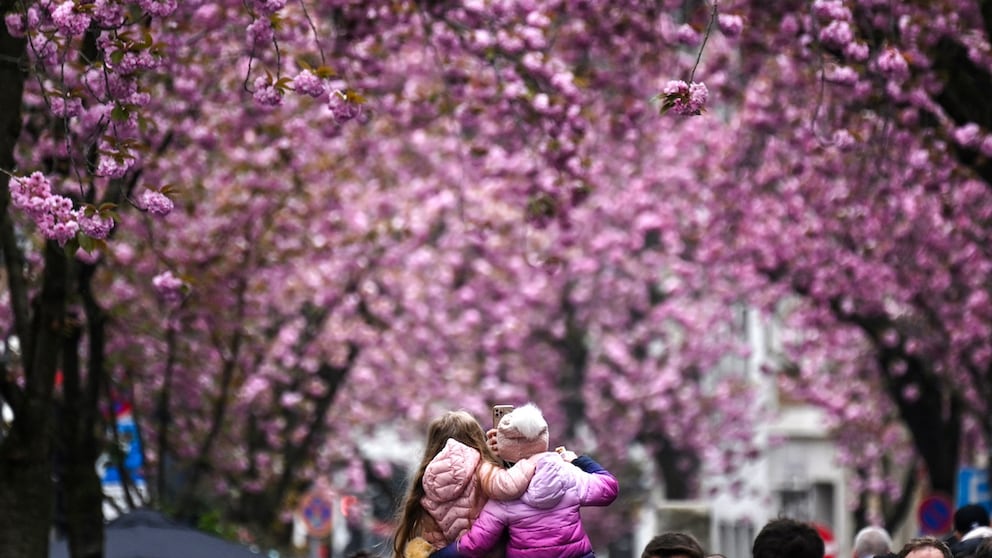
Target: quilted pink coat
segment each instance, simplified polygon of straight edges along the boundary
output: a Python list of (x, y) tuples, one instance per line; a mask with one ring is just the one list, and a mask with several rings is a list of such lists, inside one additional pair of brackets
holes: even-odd
[(506, 558), (585, 558), (594, 556), (592, 546), (582, 526), (580, 511), (581, 506), (607, 506), (617, 498), (619, 486), (616, 478), (588, 456), (579, 456), (571, 464), (563, 461), (561, 456), (552, 451), (531, 457), (538, 460), (536, 472), (522, 497), (513, 501), (489, 501), (471, 527), (458, 541), (431, 555), (434, 558), (479, 558), (505, 542), (504, 534), (507, 530), (510, 538), (506, 543)]
[(420, 500), (422, 505), (436, 523), (436, 526), (426, 526), (421, 536), (436, 548), (440, 548), (455, 540), (468, 529), (489, 498), (497, 500), (512, 500), (522, 496), (535, 472), (535, 464), (527, 458), (516, 463), (507, 470), (484, 460), (479, 451), (453, 439), (448, 439), (445, 446), (427, 466), (422, 483), (426, 495)]

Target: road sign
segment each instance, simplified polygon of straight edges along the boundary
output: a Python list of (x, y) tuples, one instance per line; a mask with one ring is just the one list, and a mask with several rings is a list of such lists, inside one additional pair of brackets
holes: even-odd
[(928, 535), (944, 535), (952, 530), (954, 508), (950, 499), (946, 495), (935, 493), (924, 497), (917, 509), (917, 517), (921, 534)]
[(976, 504), (984, 506), (986, 509), (992, 511), (992, 497), (990, 497), (987, 469), (983, 468), (969, 467), (962, 467), (959, 471), (957, 482), (956, 508), (969, 504)]
[(300, 503), (298, 511), (309, 536), (315, 538), (327, 538), (332, 531), (333, 513), (332, 493), (324, 487), (316, 485), (305, 494)]
[[(117, 413), (116, 420), (117, 432), (116, 437), (120, 445), (119, 449), (123, 457), (122, 465), (126, 469), (132, 483), (136, 484), (144, 484), (144, 479), (142, 471), (143, 465), (142, 451), (138, 429), (131, 414), (129, 405)], [(103, 455), (98, 461), (97, 465), (102, 484), (121, 484), (120, 469), (112, 463), (109, 456)]]

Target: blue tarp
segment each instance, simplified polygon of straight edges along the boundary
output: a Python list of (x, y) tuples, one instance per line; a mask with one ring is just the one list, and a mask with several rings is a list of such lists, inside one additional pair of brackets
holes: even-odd
[[(254, 552), (249, 548), (174, 522), (156, 511), (148, 509), (140, 509), (121, 516), (108, 524), (105, 529), (105, 558), (263, 558), (262, 554)], [(66, 540), (52, 542), (50, 554), (50, 558), (69, 558)]]

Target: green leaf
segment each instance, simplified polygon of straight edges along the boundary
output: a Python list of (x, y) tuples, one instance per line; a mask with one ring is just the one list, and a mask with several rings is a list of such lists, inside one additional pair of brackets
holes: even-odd
[[(74, 257), (79, 248), (79, 243), (76, 238), (72, 238), (64, 246), (64, 251), (69, 258)], [(77, 232), (77, 238), (81, 235)]]
[(127, 120), (129, 116), (128, 110), (124, 106), (120, 105), (116, 105), (112, 111), (111, 116), (113, 120), (118, 122), (122, 122)]
[(94, 243), (92, 238), (84, 234), (78, 234), (77, 237), (79, 246), (88, 253), (92, 253), (94, 248)]
[(353, 103), (358, 104), (363, 104), (367, 102), (367, 99), (363, 96), (355, 91), (350, 89), (345, 91), (346, 100)]
[(91, 239), (94, 249), (104, 252), (104, 253), (109, 252), (109, 247), (105, 240), (97, 238), (93, 238)]
[(527, 212), (530, 217), (551, 217), (555, 215), (556, 211), (556, 204), (554, 200), (544, 193), (528, 201)]

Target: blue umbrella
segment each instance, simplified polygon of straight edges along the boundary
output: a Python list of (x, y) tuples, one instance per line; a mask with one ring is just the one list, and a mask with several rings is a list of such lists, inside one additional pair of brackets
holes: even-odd
[[(263, 558), (263, 555), (244, 546), (177, 523), (170, 520), (157, 511), (146, 509), (139, 509), (122, 516), (109, 523), (105, 529), (105, 558)], [(67, 541), (61, 540), (51, 544), (50, 558), (69, 558)]]

